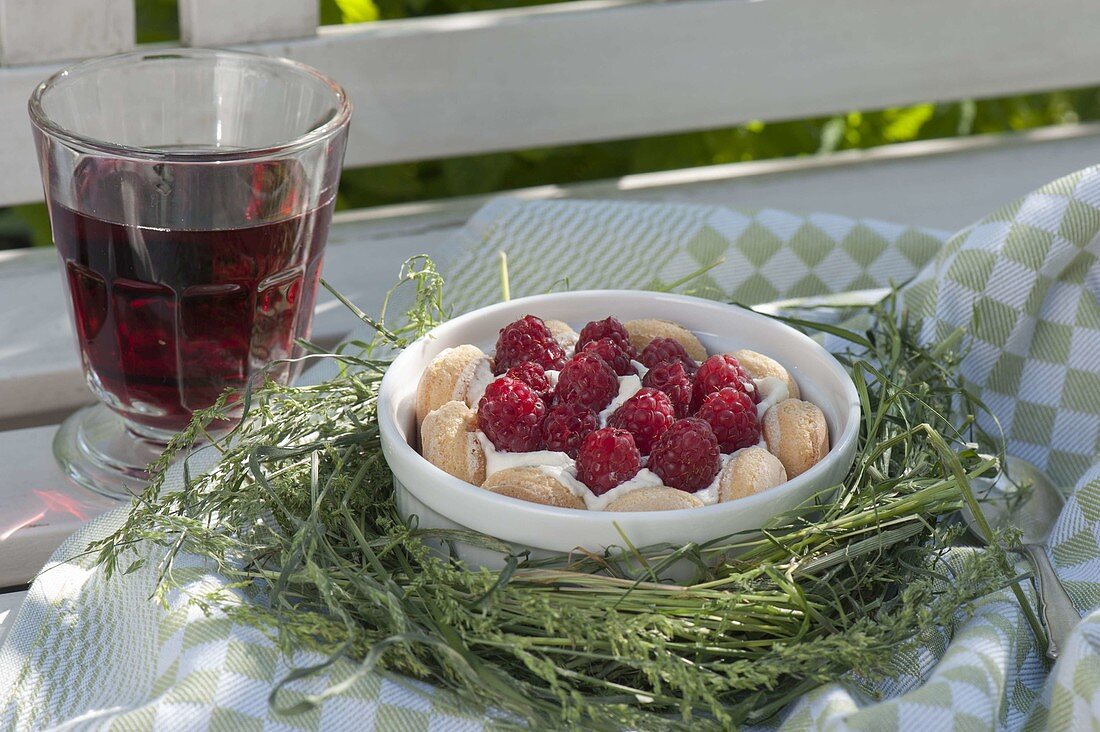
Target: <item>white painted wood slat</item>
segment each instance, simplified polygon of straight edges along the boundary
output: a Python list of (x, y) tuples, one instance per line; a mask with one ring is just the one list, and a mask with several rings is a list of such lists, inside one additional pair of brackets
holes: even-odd
[(134, 0), (0, 0), (0, 65), (28, 64), (117, 53), (132, 48), (135, 42), (135, 11)]
[[(590, 0), (524, 9), (486, 12), (320, 29), (315, 37), (253, 45), (255, 50), (292, 57), (318, 67), (346, 86), (356, 106), (346, 163), (355, 166), (725, 126), (753, 119), (786, 119), (921, 101), (980, 97), (1100, 83), (1100, 46), (1093, 30), (1100, 25), (1100, 4), (1086, 0), (1046, 0), (1040, 9), (1033, 0), (924, 0), (916, 4), (873, 0), (683, 0), (679, 2), (639, 2), (635, 0)], [(25, 112), (27, 94), (53, 67), (26, 67), (0, 71), (0, 157), (6, 172), (0, 179), (0, 205), (38, 199), (42, 195)]]
[(188, 46), (217, 46), (310, 36), (315, 34), (319, 20), (319, 2), (315, 0), (179, 0), (179, 18), (182, 44)]

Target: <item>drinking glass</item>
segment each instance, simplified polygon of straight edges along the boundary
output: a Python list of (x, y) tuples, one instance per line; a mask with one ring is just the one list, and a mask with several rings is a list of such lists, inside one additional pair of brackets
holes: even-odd
[(55, 438), (54, 452), (67, 475), (82, 485), (108, 495), (126, 496), (148, 481), (147, 467), (163, 451), (166, 441), (228, 388), (241, 389), (260, 368), (284, 383), (296, 375), (293, 365), (280, 361), (296, 355), (296, 338), (308, 338), (324, 246), (339, 177), (351, 108), (342, 89), (317, 71), (289, 60), (221, 50), (182, 49), (131, 53), (79, 63), (56, 74), (37, 87), (28, 103), (49, 212), (87, 384), (101, 402), (66, 419)]

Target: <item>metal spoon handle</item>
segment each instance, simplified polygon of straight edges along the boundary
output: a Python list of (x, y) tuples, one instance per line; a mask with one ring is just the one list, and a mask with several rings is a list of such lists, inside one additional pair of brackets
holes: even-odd
[(1080, 621), (1080, 616), (1056, 574), (1048, 558), (1044, 547), (1036, 544), (1023, 544), (1022, 549), (1027, 555), (1035, 571), (1035, 582), (1042, 618), (1047, 630), (1048, 638), (1047, 657), (1053, 660), (1058, 657), (1065, 645), (1065, 640), (1073, 629)]

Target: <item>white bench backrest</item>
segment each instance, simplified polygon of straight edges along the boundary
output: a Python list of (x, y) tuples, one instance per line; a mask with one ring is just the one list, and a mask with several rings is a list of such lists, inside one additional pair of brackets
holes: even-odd
[[(1088, 0), (923, 0), (914, 3), (885, 0), (588, 0), (539, 7), (317, 29), (317, 0), (180, 0), (181, 33), (187, 45), (247, 45), (254, 50), (295, 58), (323, 70), (347, 88), (356, 110), (345, 163), (358, 166), (729, 126), (754, 119), (779, 120), (912, 103), (1009, 94), (1100, 83), (1100, 3)], [(0, 0), (0, 205), (37, 200), (42, 194), (25, 109), (26, 99), (36, 83), (61, 65), (58, 59), (117, 52), (133, 46), (133, 0)]]

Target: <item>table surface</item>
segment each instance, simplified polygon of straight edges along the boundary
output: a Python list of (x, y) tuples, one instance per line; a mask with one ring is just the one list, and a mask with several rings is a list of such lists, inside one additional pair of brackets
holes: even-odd
[[(548, 186), (512, 192), (521, 198), (605, 198), (726, 205), (745, 208), (775, 207), (804, 212), (823, 211), (955, 231), (1041, 184), (1100, 160), (1100, 126), (1082, 125), (1046, 129), (1022, 135), (921, 142), (826, 156), (715, 166), (643, 175), (566, 187)], [(6, 468), (0, 482), (0, 642), (8, 631), (31, 579), (62, 540), (88, 519), (119, 504), (73, 486), (64, 479), (53, 460), (50, 446), (57, 423), (76, 408), (92, 401), (81, 374), (54, 252), (50, 250), (0, 252), (0, 459)], [(402, 261), (421, 252), (437, 257), (445, 254), (451, 236), (487, 198), (476, 197), (338, 213), (331, 231), (323, 276), (368, 312), (377, 310)], [(315, 338), (335, 343), (356, 324), (350, 313), (325, 292), (317, 303)]]

